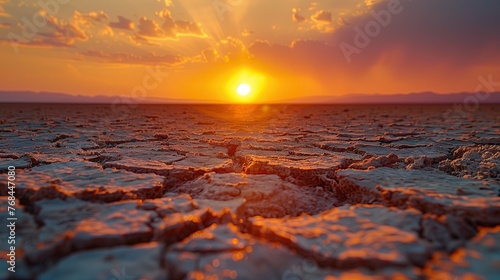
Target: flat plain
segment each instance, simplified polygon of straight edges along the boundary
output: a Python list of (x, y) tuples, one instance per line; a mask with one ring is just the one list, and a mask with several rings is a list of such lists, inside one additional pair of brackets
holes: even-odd
[(144, 105), (116, 109), (109, 105), (72, 105), (0, 104), (0, 169), (2, 173), (0, 205), (2, 223), (7, 217), (7, 167), (16, 166), (16, 274), (7, 270), (7, 231), (1, 231), (0, 279), (286, 279), (499, 279), (500, 265), (500, 105), (483, 105), (473, 111), (449, 114), (452, 105)]

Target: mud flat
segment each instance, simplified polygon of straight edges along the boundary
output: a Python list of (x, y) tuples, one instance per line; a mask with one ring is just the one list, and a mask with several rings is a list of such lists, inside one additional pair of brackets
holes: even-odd
[[(127, 114), (113, 114), (109, 105), (10, 105), (0, 104), (0, 169), (6, 178), (8, 166), (16, 166), (16, 273), (7, 270), (9, 232), (1, 231), (0, 279), (344, 279), (498, 279), (500, 269), (500, 106), (483, 106), (476, 112), (452, 119), (443, 118), (446, 106), (266, 106), (259, 105), (223, 106), (140, 106)], [(1, 184), (0, 219), (7, 222), (9, 204), (6, 179)]]

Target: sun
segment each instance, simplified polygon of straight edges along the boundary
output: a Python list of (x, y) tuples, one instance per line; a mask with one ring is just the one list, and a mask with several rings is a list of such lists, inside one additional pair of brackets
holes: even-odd
[(251, 88), (248, 84), (244, 83), (240, 84), (239, 84), (236, 90), (237, 94), (241, 96), (245, 96), (249, 94), (251, 92)]
[[(260, 72), (250, 68), (238, 66), (238, 67), (228, 69), (221, 77), (221, 82), (216, 83), (214, 83), (214, 86), (218, 86), (223, 85), (223, 93), (228, 101), (228, 102), (241, 103), (253, 103), (260, 99), (261, 95), (265, 91), (267, 83), (265, 73)], [(223, 78), (226, 82), (222, 82)]]

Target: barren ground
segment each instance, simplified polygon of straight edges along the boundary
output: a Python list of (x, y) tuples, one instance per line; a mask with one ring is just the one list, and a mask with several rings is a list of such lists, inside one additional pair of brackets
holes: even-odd
[(344, 279), (500, 279), (500, 106), (483, 106), (471, 113), (445, 115), (448, 106), (266, 106), (259, 105), (221, 106), (144, 106), (115, 114), (108, 105), (19, 105), (0, 104), (0, 169), (2, 173), (0, 205), (2, 222), (7, 218), (7, 166), (16, 166), (16, 238), (16, 274), (7, 271), (7, 231), (1, 230), (0, 279), (39, 279), (326, 279), (333, 276)]

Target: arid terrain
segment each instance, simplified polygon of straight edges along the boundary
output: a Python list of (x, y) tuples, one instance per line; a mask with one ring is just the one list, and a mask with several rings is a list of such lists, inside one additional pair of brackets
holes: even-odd
[(61, 105), (0, 104), (1, 227), (5, 228), (8, 216), (7, 167), (16, 166), (16, 273), (7, 270), (8, 230), (1, 230), (0, 279), (117, 279), (461, 279), (499, 279), (500, 270), (500, 105), (483, 105), (473, 112), (449, 113), (453, 106), (409, 105), (304, 106), (224, 105), (217, 106), (147, 105), (117, 109), (109, 105)]

